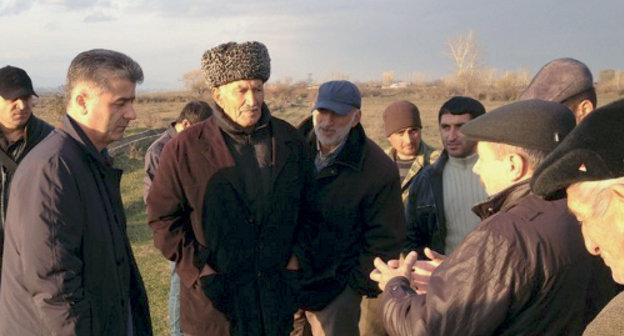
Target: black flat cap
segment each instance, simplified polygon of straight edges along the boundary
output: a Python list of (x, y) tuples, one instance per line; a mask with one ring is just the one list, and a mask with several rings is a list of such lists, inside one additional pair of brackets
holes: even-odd
[(539, 99), (561, 103), (574, 96), (589, 90), (593, 88), (593, 78), (589, 69), (584, 63), (572, 58), (560, 58), (547, 63), (534, 77), (529, 85), (521, 95), (518, 100)]
[(528, 149), (535, 149), (548, 152), (552, 151), (575, 126), (575, 119), (573, 113), (564, 105), (557, 103), (538, 100), (527, 100), (508, 104), (493, 110), (467, 123), (461, 127), (461, 132), (468, 137), (477, 140), (506, 144)]
[(544, 196), (548, 196), (574, 183), (586, 181), (595, 181), (615, 178), (624, 176), (624, 100), (620, 100), (602, 107), (588, 115), (551, 154), (547, 156), (543, 162), (536, 170), (531, 181), (531, 187), (534, 193)]

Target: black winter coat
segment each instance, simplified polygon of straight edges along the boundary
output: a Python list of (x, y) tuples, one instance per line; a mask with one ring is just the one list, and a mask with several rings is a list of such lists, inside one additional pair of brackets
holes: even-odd
[(585, 249), (578, 222), (568, 211), (565, 200), (545, 201), (530, 193), (528, 181), (510, 187), (474, 209), (484, 220), (432, 274), (427, 295), (417, 295), (411, 290), (408, 280), (402, 277), (393, 278), (388, 283), (382, 299), (384, 324), (389, 335), (580, 335), (585, 326), (615, 293), (615, 285), (606, 272), (598, 271), (595, 264), (601, 261), (588, 254)]
[(414, 179), (410, 187), (405, 211), (407, 226), (406, 244), (404, 250), (406, 253), (413, 250), (418, 252), (419, 258), (425, 255), (423, 251), (425, 247), (429, 247), (435, 251), (444, 254), (445, 249), (446, 229), (446, 222), (444, 212), (444, 200), (443, 193), (442, 176), (445, 164), (448, 160), (448, 154), (445, 150), (435, 163), (424, 168)]
[[(18, 165), (24, 157), (29, 153), (31, 149), (44, 139), (54, 128), (42, 120), (33, 115), (32, 114), (26, 125), (24, 140), (23, 138), (24, 144), (19, 148), (12, 159)], [(0, 167), (0, 252), (0, 270), (2, 266), (2, 256), (4, 237), (4, 221), (5, 219), (11, 181), (14, 173), (3, 164)]]
[(77, 124), (66, 115), (62, 120), (61, 128), (54, 131), (23, 160), (13, 180), (6, 222), (5, 260), (2, 271), (2, 286), (0, 290), (0, 335), (40, 336), (47, 335), (127, 335), (131, 326), (135, 336), (152, 335), (151, 324), (146, 293), (126, 233), (126, 224), (119, 186), (122, 171), (111, 167), (106, 155), (98, 152)]
[[(287, 335), (292, 328), (298, 293), (298, 272), (289, 272), (285, 268), (292, 253), (296, 254), (304, 271), (311, 269), (310, 257), (315, 253), (308, 238), (322, 220), (316, 200), (313, 163), (306, 151), (303, 137), (290, 125), (279, 119), (271, 117), (265, 105), (262, 118), (268, 117), (271, 136), (271, 186), (268, 195), (266, 215), (258, 217), (250, 206), (240, 172), (244, 167), (237, 167), (215, 118), (223, 113), (219, 107), (213, 107), (215, 115), (188, 128), (170, 141), (165, 147), (147, 201), (148, 221), (154, 232), (154, 243), (167, 259), (176, 260), (176, 270), (180, 277), (181, 327), (184, 333), (195, 335)], [(199, 274), (205, 265), (209, 265), (217, 274)]]
[[(316, 179), (319, 190), (319, 198), (324, 218), (330, 226), (335, 244), (330, 267), (324, 270), (329, 282), (318, 294), (317, 299), (327, 304), (348, 285), (362, 296), (376, 297), (380, 292), (376, 282), (372, 281), (369, 276), (374, 267), (373, 261), (376, 256), (385, 260), (397, 258), (405, 241), (405, 222), (400, 183), (397, 166), (374, 142), (366, 137), (363, 127), (359, 124), (349, 132), (344, 146), (333, 162), (316, 174)], [(316, 156), (317, 150), (316, 139), (310, 117), (298, 127), (305, 135), (310, 149)]]

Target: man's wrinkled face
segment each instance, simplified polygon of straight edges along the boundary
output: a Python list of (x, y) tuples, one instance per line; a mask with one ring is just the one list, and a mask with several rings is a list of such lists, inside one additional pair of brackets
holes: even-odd
[(12, 100), (6, 100), (0, 95), (0, 125), (7, 130), (12, 130), (23, 129), (25, 126), (32, 113), (33, 101), (33, 96), (29, 95)]
[(351, 110), (347, 115), (340, 115), (328, 109), (319, 109), (313, 111), (313, 121), (315, 134), (319, 142), (324, 146), (333, 147), (339, 145), (347, 136), (351, 129), (356, 126), (359, 121), (359, 115), (360, 111), (356, 109)]
[(88, 128), (91, 140), (97, 149), (101, 150), (112, 142), (121, 139), (130, 121), (136, 119), (136, 114), (133, 105), (135, 98), (135, 93), (136, 83), (124, 78), (113, 78), (108, 81), (109, 85), (108, 89), (91, 89), (91, 96), (86, 100), (87, 110), (87, 114), (84, 121), (84, 126)]
[(464, 158), (474, 153), (476, 149), (476, 142), (468, 140), (460, 130), (460, 127), (472, 119), (472, 117), (469, 113), (458, 115), (454, 115), (450, 113), (442, 114), (441, 116), (439, 127), (442, 141), (444, 148), (451, 157)]
[(509, 168), (507, 163), (502, 158), (498, 158), (494, 149), (494, 144), (484, 141), (480, 141), (477, 146), (478, 160), (473, 167), (473, 172), (480, 176), (481, 181), (485, 187), (486, 193), (490, 196), (495, 194), (503, 190), (508, 187), (513, 183), (508, 176)]
[(225, 84), (214, 89), (212, 93), (215, 101), (223, 110), (228, 117), (237, 124), (242, 127), (251, 127), (257, 123), (261, 116), (261, 108), (264, 101), (264, 89), (262, 80), (256, 79), (251, 80), (240, 80)]
[(409, 127), (398, 131), (391, 134), (388, 138), (392, 146), (397, 152), (398, 156), (403, 159), (412, 159), (416, 157), (418, 153), (420, 147), (421, 135), (421, 129), (417, 127)]
[[(589, 199), (582, 191), (580, 187), (581, 182), (567, 188), (567, 202), (570, 210), (581, 224), (581, 229), (585, 243), (586, 249), (593, 255), (600, 256), (608, 267), (611, 269), (613, 279), (620, 284), (624, 284), (624, 216), (623, 207), (620, 201), (612, 197), (610, 189), (605, 190), (598, 195), (599, 200)], [(608, 202), (607, 208), (602, 216), (595, 216), (597, 206), (601, 202)]]

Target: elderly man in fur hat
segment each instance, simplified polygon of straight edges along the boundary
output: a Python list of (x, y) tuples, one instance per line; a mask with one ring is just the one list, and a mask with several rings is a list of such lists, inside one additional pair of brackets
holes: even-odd
[[(598, 109), (587, 117), (545, 160), (536, 171), (531, 182), (532, 189), (535, 193), (546, 196), (561, 195), (560, 190), (566, 189), (568, 207), (580, 222), (586, 248), (593, 255), (600, 256), (611, 269), (613, 279), (620, 284), (624, 284), (624, 140), (624, 100), (620, 100)], [(584, 335), (589, 336), (624, 335), (624, 292), (614, 298), (586, 328)]]
[(230, 43), (220, 44), (204, 53), (201, 64), (214, 101), (213, 116), (190, 127), (167, 144), (162, 153), (160, 165), (147, 198), (148, 221), (154, 232), (154, 243), (168, 259), (176, 262), (176, 270), (180, 278), (181, 330), (186, 335), (286, 335), (292, 328), (297, 295), (298, 280), (303, 270), (309, 269), (311, 247), (308, 243), (311, 231), (322, 218), (315, 203), (314, 164), (307, 154), (303, 137), (288, 123), (272, 116), (264, 102), (264, 83), (270, 76), (270, 61), (267, 48), (260, 42)]
[[(461, 129), (462, 133), (473, 140), (480, 140), (477, 147), (479, 158), (473, 169), (480, 177), (491, 198), (473, 209), (483, 220), (443, 262), (440, 257), (426, 250), (425, 254), (434, 261), (416, 263), (416, 252), (410, 252), (403, 263), (396, 261), (386, 264), (378, 258), (375, 262), (377, 269), (371, 275), (385, 290), (382, 299), (384, 323), (389, 335), (580, 335), (585, 326), (614, 294), (615, 287), (597, 261), (584, 250), (580, 229), (574, 217), (569, 213), (564, 200), (550, 201), (544, 200), (532, 193), (529, 187), (530, 178), (539, 164), (575, 126), (574, 117), (569, 109), (561, 104), (537, 100), (527, 100), (503, 106), (466, 123)], [(436, 267), (427, 282), (424, 265)], [(417, 293), (410, 286), (418, 286)]]

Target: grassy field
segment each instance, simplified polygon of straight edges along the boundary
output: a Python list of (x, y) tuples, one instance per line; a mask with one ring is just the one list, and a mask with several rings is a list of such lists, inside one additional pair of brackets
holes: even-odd
[[(153, 246), (151, 231), (146, 223), (143, 195), (143, 159), (146, 148), (134, 148), (130, 152), (116, 158), (116, 165), (124, 170), (121, 189), (128, 222), (128, 234), (147, 289), (155, 335), (163, 336), (168, 334), (168, 320), (167, 303), (169, 283), (169, 267), (167, 262)], [(439, 148), (440, 142), (437, 126), (437, 112), (443, 101), (416, 99), (409, 96), (390, 95), (377, 97), (364, 97), (363, 102), (363, 112), (362, 123), (368, 135), (383, 148), (389, 145), (383, 134), (383, 126), (381, 114), (386, 106), (394, 101), (405, 99), (412, 101), (419, 107), (423, 124), (423, 139), (428, 143)], [(139, 99), (135, 106), (137, 111), (137, 120), (133, 122), (129, 132), (133, 133), (145, 129), (163, 127), (173, 120), (190, 97), (182, 95), (163, 101), (155, 101), (151, 99)], [(276, 109), (274, 115), (284, 119), (295, 125), (309, 115), (309, 106), (313, 103), (309, 101), (307, 106), (300, 106)], [(35, 109), (35, 113), (54, 124), (59, 117), (57, 112), (51, 112), (44, 97)], [(507, 102), (489, 101), (484, 103), (488, 111)], [(602, 96), (598, 98), (603, 104), (615, 100), (617, 96)], [(270, 97), (267, 98), (271, 107)]]

